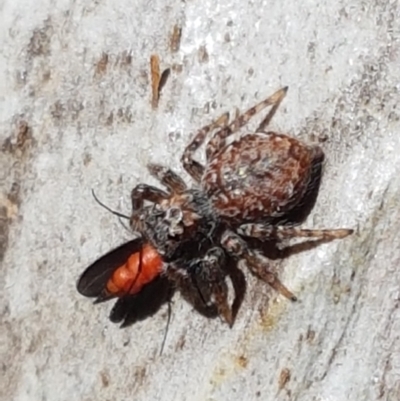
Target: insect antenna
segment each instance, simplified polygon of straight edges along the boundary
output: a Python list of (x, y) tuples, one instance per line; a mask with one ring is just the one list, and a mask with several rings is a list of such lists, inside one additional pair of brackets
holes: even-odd
[(93, 189), (92, 190), (92, 195), (97, 203), (108, 211), (117, 216), (120, 218), (123, 218), (128, 220), (130, 219), (129, 216), (123, 214), (112, 209), (100, 201), (97, 197)]
[(130, 233), (132, 233), (132, 231), (124, 222), (121, 218), (122, 217), (118, 217), (118, 219), (120, 223), (123, 227), (126, 230)]

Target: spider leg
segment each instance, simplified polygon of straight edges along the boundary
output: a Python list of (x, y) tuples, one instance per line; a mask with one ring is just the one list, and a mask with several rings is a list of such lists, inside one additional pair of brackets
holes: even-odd
[(238, 234), (248, 237), (257, 238), (261, 240), (276, 239), (280, 240), (294, 238), (312, 238), (317, 240), (330, 241), (344, 238), (353, 233), (354, 230), (350, 229), (337, 229), (315, 230), (303, 229), (298, 227), (284, 226), (275, 226), (267, 224), (257, 223), (248, 223), (240, 226), (237, 230)]
[(272, 119), (280, 105), (280, 104), (286, 95), (288, 88), (289, 87), (285, 87), (280, 90), (271, 96), (272, 97), (274, 98), (272, 102), (273, 106), (270, 110), (267, 115), (262, 121), (257, 128), (255, 132), (263, 132), (270, 123)]
[(142, 209), (145, 201), (149, 201), (153, 203), (159, 203), (163, 200), (168, 198), (169, 194), (162, 190), (156, 187), (145, 184), (139, 184), (135, 187), (134, 187), (131, 193), (132, 208), (134, 212)]
[(281, 294), (287, 298), (293, 301), (297, 300), (296, 296), (287, 288), (283, 285), (276, 275), (268, 270), (268, 259), (266, 258), (257, 251), (249, 249), (248, 245), (244, 240), (234, 233), (230, 231), (226, 231), (222, 236), (221, 243), (225, 250), (234, 257), (245, 260), (250, 271), (255, 275), (264, 281)]
[(141, 223), (141, 213), (143, 209), (145, 201), (149, 201), (153, 203), (159, 203), (163, 200), (168, 198), (169, 194), (162, 190), (156, 187), (145, 184), (139, 184), (135, 187), (134, 187), (131, 193), (132, 211), (131, 221), (130, 223), (134, 231), (140, 231)]
[(157, 164), (149, 164), (147, 167), (151, 175), (155, 178), (168, 189), (171, 193), (183, 193), (187, 188), (185, 182), (176, 173), (169, 169), (161, 165)]
[(191, 176), (196, 182), (200, 182), (204, 169), (204, 168), (200, 163), (193, 159), (193, 156), (195, 152), (204, 142), (208, 133), (213, 130), (217, 128), (222, 127), (226, 125), (229, 119), (229, 114), (225, 113), (215, 121), (199, 130), (189, 144), (185, 149), (181, 159), (184, 168)]
[(192, 305), (194, 309), (202, 315), (208, 318), (214, 318), (218, 316), (218, 312), (216, 306), (211, 302), (210, 295), (205, 288), (200, 288), (193, 282), (192, 277), (189, 276), (187, 269), (183, 269), (175, 263), (171, 263), (166, 271), (166, 275), (168, 278), (180, 292), (182, 296), (188, 303)]
[(201, 264), (201, 269), (198, 274), (200, 274), (205, 282), (209, 284), (211, 291), (211, 296), (218, 310), (219, 315), (223, 318), (228, 325), (232, 327), (234, 320), (231, 307), (229, 306), (228, 299), (228, 287), (226, 283), (226, 273), (223, 269), (225, 262), (225, 256), (224, 251), (220, 248), (216, 247), (208, 250)]
[(214, 134), (208, 143), (206, 149), (207, 160), (211, 160), (215, 156), (217, 152), (225, 146), (225, 141), (227, 137), (236, 132), (242, 127), (247, 124), (252, 117), (268, 106), (273, 105), (273, 106), (265, 118), (258, 127), (256, 132), (264, 130), (270, 122), (287, 92), (288, 87), (284, 87), (276, 92), (272, 95), (255, 106), (249, 109), (242, 114), (237, 116), (233, 121)]
[(234, 323), (238, 312), (243, 302), (246, 291), (247, 285), (245, 275), (239, 267), (237, 261), (225, 252), (227, 256), (227, 260), (226, 264), (227, 272), (232, 284), (235, 296), (233, 300), (231, 310), (232, 308), (232, 317)]

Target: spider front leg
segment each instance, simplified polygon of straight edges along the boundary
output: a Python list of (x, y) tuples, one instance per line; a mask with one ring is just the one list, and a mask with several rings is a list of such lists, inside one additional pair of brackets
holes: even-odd
[(204, 168), (200, 163), (193, 159), (193, 156), (195, 152), (204, 142), (208, 133), (213, 130), (225, 126), (228, 122), (229, 118), (229, 114), (225, 113), (215, 121), (199, 130), (187, 147), (185, 149), (181, 159), (184, 168), (191, 176), (196, 182), (200, 182), (201, 178), (203, 174)]
[(141, 225), (142, 213), (145, 200), (156, 204), (168, 198), (169, 194), (156, 187), (145, 184), (139, 184), (131, 191), (132, 210), (132, 214), (130, 222), (131, 226), (134, 231), (141, 231)]
[(253, 274), (260, 278), (281, 294), (292, 301), (296, 301), (297, 297), (288, 289), (284, 286), (276, 276), (276, 275), (268, 270), (268, 259), (266, 258), (257, 251), (249, 249), (248, 245), (241, 237), (230, 231), (226, 231), (222, 236), (221, 243), (225, 250), (234, 257), (238, 259), (244, 259), (246, 262), (248, 267)]
[(224, 251), (220, 248), (213, 248), (208, 250), (204, 258), (200, 264), (200, 268), (193, 274), (199, 274), (204, 281), (210, 286), (210, 291), (211, 297), (217, 308), (219, 314), (231, 328), (235, 320), (228, 302), (228, 287), (226, 283), (226, 273), (223, 268), (225, 264), (225, 256)]
[(187, 188), (185, 183), (176, 173), (169, 169), (161, 165), (155, 164), (149, 164), (147, 167), (151, 175), (159, 181), (163, 185), (172, 193), (177, 193), (179, 194), (184, 192)]
[(330, 241), (344, 238), (353, 233), (354, 230), (350, 229), (337, 229), (315, 230), (304, 229), (297, 227), (283, 226), (275, 226), (267, 224), (257, 223), (248, 223), (240, 226), (237, 230), (238, 234), (248, 237), (257, 238), (261, 240), (276, 239), (281, 240), (293, 238), (312, 238), (316, 240)]
[(252, 117), (267, 107), (272, 105), (273, 106), (264, 119), (257, 128), (256, 132), (264, 131), (269, 124), (283, 99), (287, 93), (288, 87), (284, 87), (276, 92), (272, 95), (258, 104), (237, 117), (229, 124), (214, 134), (208, 143), (206, 149), (207, 161), (211, 160), (218, 152), (221, 149), (225, 146), (227, 137), (236, 132), (242, 127), (247, 124)]
[(204, 287), (198, 283), (193, 281), (192, 277), (187, 274), (188, 271), (175, 263), (171, 263), (166, 270), (166, 276), (180, 292), (184, 299), (193, 306), (196, 311), (208, 318), (214, 318), (218, 316), (218, 311), (215, 305), (210, 301), (210, 295)]

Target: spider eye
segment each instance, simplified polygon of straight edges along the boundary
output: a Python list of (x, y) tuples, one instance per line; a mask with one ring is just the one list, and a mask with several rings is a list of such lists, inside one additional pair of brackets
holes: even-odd
[(165, 214), (165, 220), (170, 223), (172, 224), (176, 224), (182, 221), (183, 217), (183, 213), (181, 209), (177, 207), (172, 207), (168, 209)]

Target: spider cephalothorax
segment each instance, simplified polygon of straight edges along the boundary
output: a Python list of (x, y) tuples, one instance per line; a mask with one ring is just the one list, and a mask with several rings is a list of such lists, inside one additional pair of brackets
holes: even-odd
[[(288, 216), (294, 213), (304, 201), (314, 179), (313, 174), (324, 159), (323, 151), (317, 146), (311, 146), (286, 135), (265, 131), (288, 89), (283, 88), (230, 122), (228, 113), (200, 130), (186, 148), (182, 157), (183, 166), (194, 180), (194, 185), (188, 187), (180, 177), (168, 168), (153, 164), (149, 166), (149, 171), (167, 190), (139, 183), (133, 190), (131, 226), (133, 230), (139, 232), (143, 241), (159, 254), (163, 264), (157, 263), (149, 276), (145, 275), (147, 267), (144, 258), (131, 288), (137, 288), (136, 282), (146, 283), (159, 276), (165, 277), (179, 289), (189, 301), (199, 308), (199, 302), (204, 304), (207, 316), (218, 314), (230, 325), (234, 323), (235, 311), (228, 301), (227, 277), (231, 277), (232, 267), (236, 269), (239, 261), (244, 261), (250, 271), (289, 299), (297, 299), (269, 269), (268, 259), (258, 247), (253, 246), (254, 242), (280, 241), (285, 239), (305, 237), (327, 241), (346, 237), (353, 232), (349, 229), (317, 230), (304, 230), (290, 223)], [(251, 117), (268, 106), (273, 106), (256, 131), (227, 142), (228, 137), (235, 133), (249, 121)], [(193, 158), (194, 153), (205, 141), (208, 134), (214, 131), (206, 146), (206, 163), (204, 167)], [(86, 291), (89, 281), (82, 275), (80, 292), (94, 295), (95, 291)], [(89, 271), (94, 271), (98, 268), (96, 264)]]

